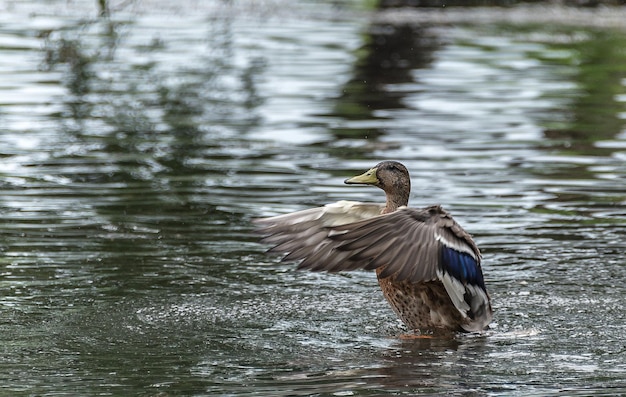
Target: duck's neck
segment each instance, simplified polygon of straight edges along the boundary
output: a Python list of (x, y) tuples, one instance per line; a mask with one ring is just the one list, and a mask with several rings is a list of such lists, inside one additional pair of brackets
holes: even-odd
[(386, 191), (386, 204), (385, 208), (381, 211), (381, 215), (382, 214), (390, 213), (396, 211), (399, 207), (408, 205), (409, 193), (407, 192), (395, 192), (391, 193)]

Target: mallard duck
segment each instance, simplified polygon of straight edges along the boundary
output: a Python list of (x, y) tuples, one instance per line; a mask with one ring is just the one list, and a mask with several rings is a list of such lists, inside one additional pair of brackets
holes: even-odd
[(457, 331), (478, 332), (485, 330), (492, 319), (492, 309), (482, 273), (480, 251), (470, 235), (439, 204), (420, 209), (408, 207), (410, 188), (409, 172), (403, 164), (395, 161), (383, 161), (364, 173), (345, 180), (345, 184), (360, 184), (376, 186), (386, 193), (386, 204), (378, 204), (349, 201), (342, 201), (283, 215), (254, 220), (263, 237), (261, 242), (274, 245), (269, 251), (285, 254), (283, 261), (300, 261), (298, 269), (334, 272), (362, 269), (376, 271), (379, 284), (385, 297), (397, 315), (407, 327), (418, 335)]

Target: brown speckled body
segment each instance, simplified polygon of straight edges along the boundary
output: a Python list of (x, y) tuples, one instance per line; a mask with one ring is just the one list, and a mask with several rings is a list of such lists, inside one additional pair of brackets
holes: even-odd
[[(413, 331), (420, 333), (426, 331), (430, 333), (443, 333), (461, 331), (459, 325), (465, 321), (454, 305), (441, 282), (437, 280), (417, 283), (412, 283), (406, 280), (399, 282), (393, 281), (393, 277), (377, 278), (384, 296), (394, 311), (406, 326)], [(383, 271), (385, 267), (377, 269), (377, 277)]]
[[(445, 333), (462, 330), (459, 326), (464, 320), (452, 302), (441, 281), (437, 280), (415, 283), (406, 280), (399, 282), (394, 280), (394, 276), (383, 278), (379, 277), (386, 267), (384, 266), (376, 269), (378, 281), (384, 296), (403, 323), (410, 329), (418, 333), (425, 331), (432, 333)], [(407, 180), (394, 180), (394, 183), (383, 188), (387, 194), (387, 204), (380, 214), (386, 214), (396, 211), (400, 206), (408, 205), (408, 192), (405, 196), (396, 193), (401, 190), (394, 185), (411, 184)]]

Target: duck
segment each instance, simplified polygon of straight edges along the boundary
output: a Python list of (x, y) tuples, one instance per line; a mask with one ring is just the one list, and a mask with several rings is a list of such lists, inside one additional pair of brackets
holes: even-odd
[(481, 265), (482, 255), (471, 235), (465, 231), (441, 205), (433, 205), (422, 208), (413, 208), (408, 206), (411, 189), (411, 179), (407, 168), (400, 162), (388, 160), (379, 163), (362, 174), (346, 179), (344, 184), (373, 186), (384, 190), (386, 199), (384, 204), (344, 200), (287, 214), (253, 220), (257, 232), (261, 235), (260, 242), (271, 246), (267, 252), (280, 254), (282, 262), (296, 262), (300, 270), (335, 272), (359, 270), (375, 271), (383, 295), (397, 316), (415, 336), (446, 335), (459, 332), (484, 332), (492, 321), (493, 313), (490, 297), (487, 291)]

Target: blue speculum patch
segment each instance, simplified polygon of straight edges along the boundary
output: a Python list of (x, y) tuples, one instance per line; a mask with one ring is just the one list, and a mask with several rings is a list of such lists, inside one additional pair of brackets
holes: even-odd
[(480, 286), (484, 289), (485, 288), (483, 275), (475, 259), (470, 255), (466, 253), (458, 251), (452, 248), (444, 246), (442, 249), (442, 262), (444, 270), (462, 282)]

